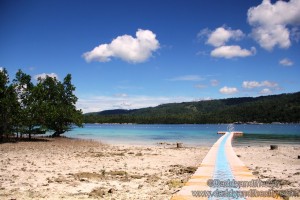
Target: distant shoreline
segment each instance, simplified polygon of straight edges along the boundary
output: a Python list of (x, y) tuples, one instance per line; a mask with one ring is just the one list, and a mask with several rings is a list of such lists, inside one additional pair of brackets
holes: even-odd
[(235, 123), (177, 123), (179, 124), (175, 123), (139, 123), (83, 123), (83, 125), (87, 124), (104, 125), (157, 125), (155, 124), (160, 125), (219, 125), (217, 124), (224, 125), (232, 124), (237, 125), (262, 125), (266, 124), (279, 125), (288, 124), (286, 125), (293, 124), (299, 125), (300, 123), (300, 122), (274, 122), (268, 123), (250, 122), (241, 123), (237, 122), (233, 122)]

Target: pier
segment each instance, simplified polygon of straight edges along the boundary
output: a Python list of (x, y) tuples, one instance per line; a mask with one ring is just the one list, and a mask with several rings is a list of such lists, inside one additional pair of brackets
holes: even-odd
[[(234, 136), (243, 136), (244, 133), (240, 131), (232, 131), (231, 134), (232, 132)], [(218, 131), (217, 134), (221, 134), (224, 135), (228, 132), (224, 131)]]
[[(191, 177), (182, 189), (176, 193), (172, 196), (171, 200), (227, 200), (231, 199), (242, 200), (268, 200), (283, 199), (277, 196), (275, 199), (272, 195), (262, 197), (262, 195), (255, 197), (249, 197), (252, 196), (234, 198), (234, 196), (230, 197), (219, 197), (209, 196), (209, 192), (213, 193), (213, 192), (217, 191), (226, 192), (226, 190), (231, 190), (232, 194), (237, 193), (244, 191), (256, 190), (260, 192), (267, 192), (270, 188), (255, 186), (257, 187), (242, 187), (240, 188), (232, 186), (228, 187), (229, 186), (224, 187), (219, 185), (211, 184), (214, 180), (221, 182), (225, 182), (229, 180), (238, 182), (242, 181), (246, 183), (250, 183), (258, 180), (252, 173), (236, 155), (232, 147), (231, 142), (232, 139), (235, 134), (234, 130), (233, 132), (225, 132), (224, 134), (211, 148), (194, 174)], [(240, 134), (240, 131), (235, 133)]]

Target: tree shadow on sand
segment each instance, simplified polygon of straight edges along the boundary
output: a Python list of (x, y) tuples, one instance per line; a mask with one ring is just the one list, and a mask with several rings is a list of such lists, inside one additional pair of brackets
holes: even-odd
[(0, 140), (0, 144), (9, 143), (27, 142), (51, 142), (50, 138), (49, 140), (50, 137), (34, 137), (30, 139), (30, 138), (25, 137), (23, 138), (10, 137), (8, 138), (4, 138), (1, 142)]

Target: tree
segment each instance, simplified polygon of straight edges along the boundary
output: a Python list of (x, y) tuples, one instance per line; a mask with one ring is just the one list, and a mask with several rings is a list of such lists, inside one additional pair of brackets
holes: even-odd
[(13, 85), (9, 85), (9, 77), (7, 73), (6, 69), (2, 69), (1, 71), (0, 69), (0, 141), (3, 141), (4, 135), (8, 136), (13, 134), (15, 126), (14, 121), (15, 123), (15, 117), (18, 109), (18, 105), (17, 96), (15, 91)]
[(16, 130), (22, 134), (28, 134), (30, 140), (32, 135), (33, 134), (41, 134), (46, 132), (42, 129), (42, 128), (41, 124), (43, 120), (43, 115), (42, 115), (38, 112), (40, 109), (39, 100), (35, 94), (34, 93), (36, 89), (34, 85), (31, 81), (31, 76), (25, 73), (20, 70), (18, 70), (17, 74), (16, 72), (16, 77), (13, 82), (14, 84), (15, 89), (17, 93), (20, 104), (18, 115), (16, 121), (18, 125), (18, 130)]
[(82, 126), (83, 119), (81, 110), (77, 110), (75, 105), (77, 101), (77, 98), (74, 94), (75, 88), (71, 82), (71, 75), (69, 74), (65, 77), (63, 83), (54, 78), (48, 76), (44, 79), (40, 78), (34, 93), (37, 99), (39, 99), (40, 111), (43, 114), (44, 118), (42, 125), (49, 130), (54, 131), (52, 137), (57, 137), (71, 129), (73, 124), (78, 126)]

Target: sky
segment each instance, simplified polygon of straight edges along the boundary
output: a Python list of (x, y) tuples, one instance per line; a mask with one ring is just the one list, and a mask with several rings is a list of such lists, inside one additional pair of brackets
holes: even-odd
[(274, 94), (300, 92), (300, 0), (281, 1), (261, 0), (219, 0), (215, 1), (205, 0), (154, 0), (150, 1), (132, 0), (21, 0), (0, 0), (0, 70), (6, 68), (12, 81), (18, 68), (32, 76), (33, 83), (39, 77), (48, 75), (62, 80), (68, 73), (72, 74), (72, 82), (76, 87), (75, 93), (78, 98), (77, 107), (85, 113), (111, 109), (130, 109), (154, 106), (166, 103), (219, 99), (237, 97), (252, 97)]

